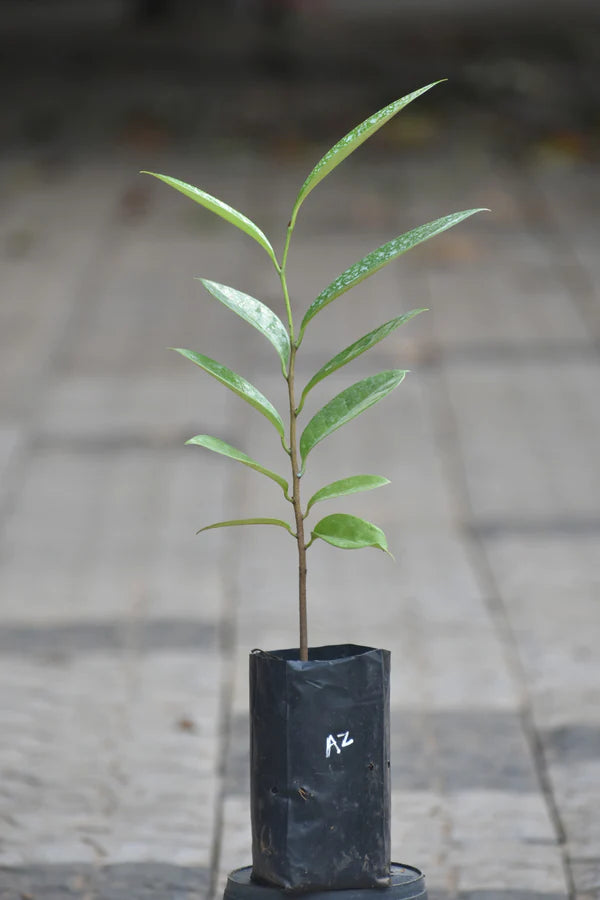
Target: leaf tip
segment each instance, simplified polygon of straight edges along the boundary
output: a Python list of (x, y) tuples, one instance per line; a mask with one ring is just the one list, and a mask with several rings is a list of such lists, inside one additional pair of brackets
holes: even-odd
[(432, 82), (426, 85), (420, 89), (417, 89), (414, 93), (421, 95), (436, 86), (445, 82), (449, 80), (447, 77), (443, 77)]

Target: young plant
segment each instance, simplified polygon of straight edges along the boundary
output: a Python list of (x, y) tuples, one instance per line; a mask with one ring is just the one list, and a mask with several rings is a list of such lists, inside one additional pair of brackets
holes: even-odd
[(269, 239), (250, 219), (210, 194), (170, 176), (148, 172), (238, 228), (254, 239), (266, 252), (279, 278), (287, 314), (287, 328), (275, 313), (262, 302), (236, 289), (204, 279), (200, 279), (210, 294), (258, 330), (272, 343), (280, 359), (282, 377), (286, 380), (289, 405), (286, 422), (268, 399), (244, 378), (208, 356), (186, 349), (176, 350), (261, 412), (277, 432), (291, 467), (291, 481), (263, 466), (245, 453), (216, 437), (199, 434), (187, 441), (238, 461), (277, 483), (293, 509), (294, 527), (282, 519), (261, 517), (223, 521), (206, 526), (199, 531), (229, 526), (261, 524), (285, 528), (296, 542), (298, 555), (299, 625), (300, 660), (308, 660), (306, 585), (307, 570), (306, 553), (313, 542), (318, 538), (340, 549), (374, 547), (389, 553), (384, 531), (368, 521), (345, 513), (332, 513), (313, 525), (307, 540), (305, 524), (313, 506), (322, 501), (376, 488), (388, 483), (388, 479), (374, 475), (354, 475), (324, 486), (310, 497), (303, 509), (301, 497), (301, 481), (310, 452), (326, 437), (386, 396), (403, 381), (407, 371), (400, 369), (383, 371), (355, 383), (334, 397), (315, 413), (299, 434), (299, 421), (308, 393), (325, 378), (359, 356), (423, 310), (416, 309), (387, 321), (339, 352), (316, 372), (299, 393), (296, 382), (296, 359), (308, 325), (326, 306), (408, 250), (457, 224), (481, 209), (473, 209), (453, 213), (411, 230), (382, 245), (348, 268), (323, 289), (306, 311), (297, 329), (295, 324), (287, 281), (287, 264), (290, 245), (300, 207), (314, 188), (347, 157), (401, 110), (439, 82), (434, 82), (386, 106), (353, 129), (329, 150), (308, 175), (297, 196), (288, 225), (280, 263)]

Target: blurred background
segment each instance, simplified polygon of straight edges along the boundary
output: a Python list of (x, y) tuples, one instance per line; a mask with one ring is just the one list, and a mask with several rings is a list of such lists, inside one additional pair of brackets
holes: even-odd
[(397, 564), (372, 551), (348, 555), (318, 543), (310, 550), (309, 601), (312, 644), (354, 641), (393, 650), (394, 857), (425, 868), (433, 900), (589, 900), (600, 896), (600, 466), (600, 303), (599, 299), (600, 7), (589, 0), (289, 0), (4, 0), (0, 6), (0, 261), (0, 899), (218, 897), (227, 870), (249, 861), (246, 659), (249, 649), (295, 645), (295, 549), (285, 534), (245, 528), (194, 535), (207, 522), (245, 515), (288, 515), (276, 488), (256, 474), (183, 443), (197, 432), (218, 435), (273, 468), (282, 469), (280, 445), (255, 412), (166, 347), (185, 346), (212, 355), (254, 382), (277, 406), (285, 403), (275, 358), (259, 336), (202, 292), (196, 274), (243, 289), (284, 314), (275, 275), (255, 242), (138, 170), (165, 172), (202, 187), (249, 216), (266, 232), (279, 254), (295, 194), (315, 162), (347, 130), (390, 101), (439, 78), (449, 79), (412, 104), (326, 179), (302, 207), (290, 255), (290, 285), (298, 317), (320, 290), (354, 261), (397, 234), (457, 209), (491, 208), (391, 265), (325, 310), (308, 328), (298, 375), (303, 382), (331, 356), (377, 325), (414, 307), (430, 309), (317, 389), (308, 414), (349, 383), (383, 368), (412, 370), (398, 392), (314, 450), (305, 496), (330, 480), (363, 471), (388, 476), (392, 486), (337, 505), (384, 527)]
[[(1, 136), (6, 149), (35, 151), (56, 159), (84, 146), (106, 159), (143, 145), (145, 153), (169, 145), (209, 152), (262, 150), (301, 153), (310, 140), (327, 140), (347, 124), (348, 107), (354, 116), (396, 96), (399, 86), (448, 77), (449, 83), (405, 129), (404, 140), (425, 143), (436, 125), (436, 110), (452, 122), (460, 111), (468, 113), (468, 131), (480, 136), (499, 153), (551, 156), (572, 154), (587, 158), (597, 147), (598, 8), (590, 1), (439, 0), (232, 0), (196, 2), (192, 0), (3, 0), (1, 24), (4, 107)], [(444, 130), (445, 141), (456, 136), (457, 125)]]

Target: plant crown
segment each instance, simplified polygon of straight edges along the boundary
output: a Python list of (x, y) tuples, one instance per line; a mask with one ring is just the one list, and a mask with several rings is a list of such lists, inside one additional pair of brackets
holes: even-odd
[(204, 279), (199, 279), (210, 294), (260, 332), (274, 347), (279, 357), (282, 375), (287, 383), (289, 406), (286, 421), (264, 395), (241, 376), (215, 360), (198, 352), (182, 349), (176, 350), (238, 395), (266, 418), (276, 430), (291, 465), (291, 481), (263, 466), (241, 450), (216, 437), (201, 434), (187, 441), (240, 462), (275, 482), (293, 507), (295, 529), (286, 521), (276, 518), (260, 517), (222, 521), (201, 528), (199, 532), (222, 527), (257, 524), (272, 525), (286, 529), (297, 542), (299, 565), (300, 659), (308, 659), (306, 612), (306, 551), (317, 538), (343, 550), (373, 547), (389, 553), (386, 535), (376, 524), (346, 513), (329, 514), (313, 525), (308, 540), (305, 533), (305, 521), (315, 504), (342, 496), (373, 489), (389, 483), (388, 479), (375, 475), (352, 475), (324, 486), (311, 496), (303, 510), (301, 503), (300, 486), (308, 456), (315, 446), (333, 432), (385, 397), (403, 381), (407, 370), (398, 369), (383, 371), (354, 383), (335, 396), (313, 415), (298, 436), (297, 422), (308, 394), (318, 383), (381, 341), (397, 328), (425, 310), (415, 309), (387, 321), (339, 352), (313, 375), (296, 400), (295, 366), (297, 353), (308, 325), (326, 306), (408, 250), (452, 227), (482, 209), (471, 209), (450, 214), (411, 230), (382, 245), (348, 268), (323, 289), (309, 307), (296, 331), (288, 289), (286, 272), (289, 248), (299, 209), (311, 191), (339, 164), (403, 108), (440, 82), (434, 82), (386, 106), (358, 125), (333, 146), (313, 168), (298, 193), (288, 226), (280, 262), (268, 238), (256, 224), (233, 208), (202, 190), (172, 177), (146, 171), (240, 229), (255, 240), (267, 253), (279, 277), (287, 314), (287, 325), (264, 303), (234, 288)]

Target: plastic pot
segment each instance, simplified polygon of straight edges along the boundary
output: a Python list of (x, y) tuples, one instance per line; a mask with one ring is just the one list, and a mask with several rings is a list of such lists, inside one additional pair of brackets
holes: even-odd
[(252, 880), (293, 892), (377, 888), (389, 887), (391, 875), (390, 846), (389, 690), (390, 652), (356, 645), (337, 645), (310, 649), (308, 662), (298, 660), (298, 650), (253, 651), (250, 656), (252, 872)]

